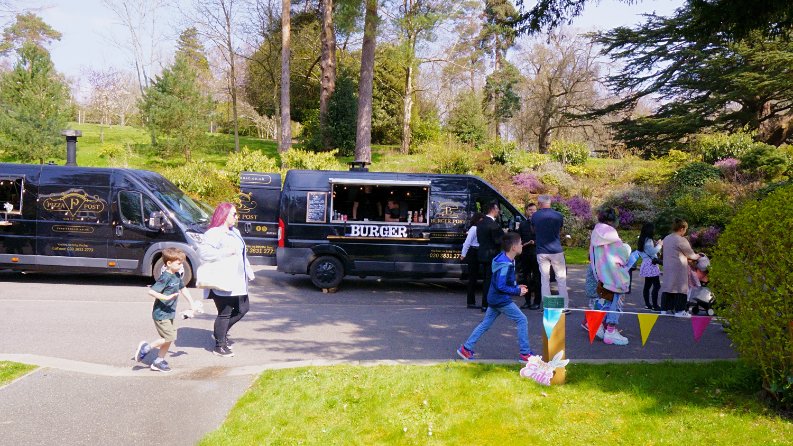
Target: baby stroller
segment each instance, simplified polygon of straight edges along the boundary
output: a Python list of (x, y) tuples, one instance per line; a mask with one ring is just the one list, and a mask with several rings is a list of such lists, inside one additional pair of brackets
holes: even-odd
[(699, 260), (691, 262), (689, 266), (689, 289), (687, 307), (688, 312), (693, 315), (697, 315), (701, 312), (709, 316), (713, 316), (714, 312), (715, 298), (708, 286), (709, 281), (708, 272), (710, 262), (708, 256), (702, 255)]

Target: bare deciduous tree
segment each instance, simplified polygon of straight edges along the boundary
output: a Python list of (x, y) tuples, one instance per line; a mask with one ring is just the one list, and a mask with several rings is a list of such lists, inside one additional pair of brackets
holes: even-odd
[(279, 152), (283, 152), (288, 151), (291, 147), (291, 125), (290, 102), (290, 51), (291, 29), (291, 4), (290, 0), (282, 0), (281, 32), (282, 30), (281, 41), (282, 45), (281, 50), (281, 96), (280, 100), (281, 116), (281, 135), (278, 148)]

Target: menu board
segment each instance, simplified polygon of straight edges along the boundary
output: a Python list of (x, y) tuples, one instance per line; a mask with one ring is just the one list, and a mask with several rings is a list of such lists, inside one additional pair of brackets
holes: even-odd
[(306, 222), (311, 223), (326, 223), (327, 196), (327, 192), (307, 192), (307, 199)]

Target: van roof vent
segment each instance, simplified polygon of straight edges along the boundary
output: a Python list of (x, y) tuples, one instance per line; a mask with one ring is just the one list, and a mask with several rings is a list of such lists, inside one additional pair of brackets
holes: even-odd
[(351, 171), (362, 172), (368, 172), (368, 168), (366, 166), (372, 163), (365, 161), (352, 161), (347, 163), (350, 167), (349, 170)]

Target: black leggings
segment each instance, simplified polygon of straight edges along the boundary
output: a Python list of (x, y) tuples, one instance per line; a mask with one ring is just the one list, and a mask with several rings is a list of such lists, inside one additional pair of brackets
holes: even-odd
[(249, 302), (248, 295), (234, 296), (219, 296), (210, 291), (209, 297), (213, 300), (217, 309), (217, 316), (214, 325), (214, 331), (213, 335), (216, 342), (216, 347), (227, 346), (227, 335), (230, 328), (240, 320), (249, 311)]
[(646, 306), (651, 306), (650, 301), (651, 287), (652, 289), (652, 307), (658, 307), (658, 297), (660, 286), (660, 279), (659, 275), (654, 277), (646, 277), (645, 280), (643, 290), (643, 295), (644, 301)]
[(480, 274), (480, 265), (477, 258), (478, 256), (478, 249), (472, 247), (469, 250), (465, 258), (468, 268), (468, 276), (467, 299), (467, 305), (476, 305), (476, 300), (475, 296), (477, 284)]
[(663, 292), (661, 298), (662, 305), (662, 310), (669, 311), (681, 312), (686, 310), (687, 298), (687, 294), (683, 293), (671, 293)]

